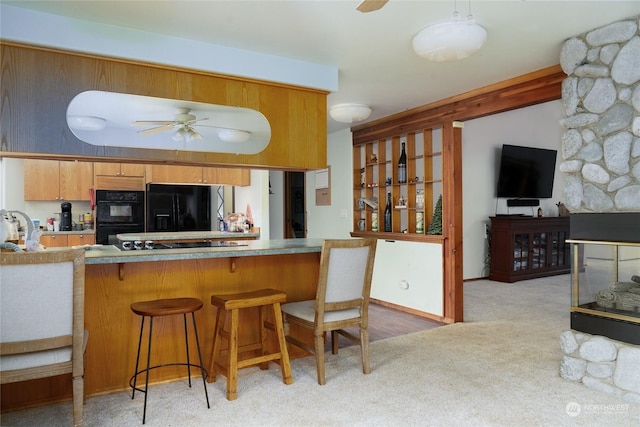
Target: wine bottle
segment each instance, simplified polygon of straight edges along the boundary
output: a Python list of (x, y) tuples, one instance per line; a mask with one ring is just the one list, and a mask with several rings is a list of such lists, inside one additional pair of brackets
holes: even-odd
[(392, 230), (392, 221), (391, 200), (391, 194), (389, 191), (387, 194), (387, 201), (384, 213), (384, 231), (387, 232), (391, 232)]
[(405, 149), (405, 144), (403, 141), (401, 147), (401, 154), (398, 163), (398, 182), (401, 183), (406, 183), (407, 181), (407, 161)]

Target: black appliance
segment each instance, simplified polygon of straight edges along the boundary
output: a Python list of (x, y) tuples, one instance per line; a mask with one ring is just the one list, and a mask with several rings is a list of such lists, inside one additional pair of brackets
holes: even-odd
[(96, 190), (96, 215), (95, 219), (96, 237), (96, 243), (103, 244), (118, 244), (117, 234), (126, 233), (140, 233), (145, 231), (144, 220), (144, 192), (140, 191)]
[(72, 215), (71, 211), (72, 205), (70, 202), (61, 203), (60, 230), (61, 231), (72, 231)]
[(146, 184), (146, 210), (147, 232), (211, 231), (211, 188), (207, 186), (185, 185)]

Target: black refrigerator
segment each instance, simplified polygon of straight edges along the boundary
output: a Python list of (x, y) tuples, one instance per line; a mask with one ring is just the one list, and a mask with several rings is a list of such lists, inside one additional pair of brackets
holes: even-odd
[(211, 186), (147, 184), (146, 191), (146, 220), (147, 232), (169, 232), (192, 231), (211, 231)]

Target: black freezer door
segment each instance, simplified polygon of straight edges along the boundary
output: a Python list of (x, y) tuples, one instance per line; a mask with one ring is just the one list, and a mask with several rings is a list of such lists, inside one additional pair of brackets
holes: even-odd
[(206, 186), (147, 184), (147, 232), (207, 231), (211, 231), (211, 203), (210, 199), (211, 193), (210, 187)]

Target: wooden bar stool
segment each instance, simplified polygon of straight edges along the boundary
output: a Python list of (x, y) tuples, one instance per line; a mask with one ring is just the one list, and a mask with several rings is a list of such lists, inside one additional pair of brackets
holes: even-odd
[[(268, 362), (279, 360), (284, 384), (292, 384), (293, 382), (284, 331), (280, 303), (286, 302), (286, 293), (271, 289), (263, 289), (244, 293), (211, 296), (211, 304), (217, 308), (214, 330), (214, 341), (209, 368), (208, 382), (215, 382), (217, 373), (221, 373), (227, 377), (227, 400), (233, 400), (237, 399), (237, 391), (238, 369), (259, 364), (261, 369), (268, 369)], [(259, 307), (260, 315), (260, 342), (239, 347), (238, 343), (239, 309)], [(272, 306), (274, 319), (274, 329), (278, 338), (279, 351), (275, 353), (269, 353), (267, 335), (266, 315), (268, 306)], [(224, 337), (229, 343), (228, 358), (225, 364), (221, 364), (218, 360), (220, 353), (221, 341)], [(262, 355), (238, 361), (238, 355), (247, 352), (260, 350)], [(226, 319), (230, 311), (229, 331), (224, 330)]]
[[(206, 383), (207, 372), (204, 368), (201, 355), (200, 347), (195, 318), (195, 312), (201, 309), (203, 305), (202, 301), (196, 298), (176, 298), (172, 299), (162, 299), (132, 303), (130, 307), (135, 314), (142, 316), (139, 341), (136, 362), (135, 373), (130, 379), (129, 383), (132, 388), (132, 399), (134, 398), (136, 390), (145, 393), (143, 415), (143, 424), (145, 423), (149, 376), (149, 371), (156, 368), (181, 365), (179, 366), (187, 366), (189, 387), (191, 387), (191, 368), (192, 366), (200, 369), (202, 377), (207, 405), (207, 408), (210, 408)], [(154, 317), (177, 315), (182, 313), (184, 321), (185, 343), (187, 363), (174, 363), (150, 366), (151, 343), (152, 339), (153, 321)], [(187, 322), (187, 313), (191, 313), (199, 360), (199, 364), (193, 364), (190, 362), (188, 341)], [(149, 330), (147, 364), (145, 369), (138, 370), (144, 325), (146, 317), (149, 317)], [(144, 390), (136, 386), (137, 376), (144, 372), (145, 374), (145, 385)]]

